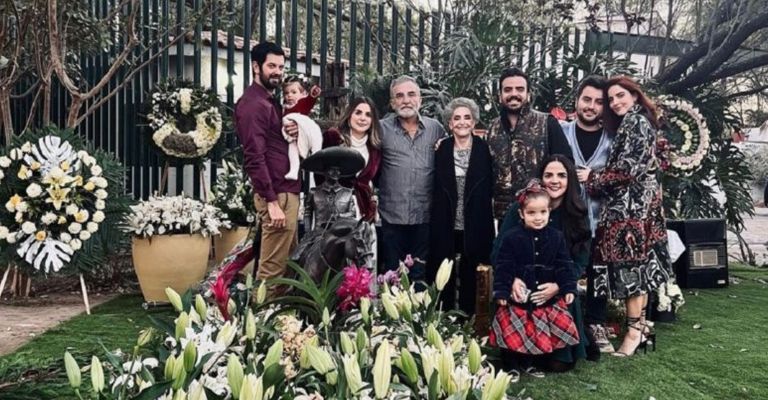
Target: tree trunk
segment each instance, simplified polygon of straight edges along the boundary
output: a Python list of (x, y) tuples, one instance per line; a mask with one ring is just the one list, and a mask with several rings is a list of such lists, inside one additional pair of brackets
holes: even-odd
[(75, 128), (78, 123), (78, 117), (80, 113), (81, 107), (83, 103), (83, 99), (76, 96), (72, 96), (72, 103), (71, 103), (67, 119), (66, 128)]
[(2, 125), (5, 138), (5, 144), (8, 145), (11, 141), (14, 135), (13, 121), (12, 116), (10, 105), (10, 92), (3, 89), (4, 90), (0, 90), (0, 114), (2, 117)]
[(42, 127), (48, 126), (51, 122), (51, 95), (50, 74), (48, 81), (41, 82), (41, 85), (43, 85), (42, 112)]

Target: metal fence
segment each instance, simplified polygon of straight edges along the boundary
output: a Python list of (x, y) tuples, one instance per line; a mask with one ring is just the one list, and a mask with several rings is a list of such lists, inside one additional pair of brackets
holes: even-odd
[[(103, 102), (98, 95), (86, 107), (98, 101), (103, 103), (76, 128), (94, 146), (115, 154), (129, 170), (125, 180), (127, 191), (137, 198), (145, 198), (159, 189), (163, 166), (161, 160), (150, 147), (141, 111), (148, 92), (158, 81), (168, 78), (184, 78), (211, 88), (221, 95), (230, 113), (238, 96), (251, 82), (249, 47), (263, 40), (274, 40), (288, 51), (287, 68), (318, 77), (321, 87), (326, 88), (326, 67), (331, 63), (345, 64), (351, 78), (362, 68), (382, 74), (411, 70), (415, 65), (428, 65), (439, 73), (443, 61), (439, 51), (441, 43), (461, 21), (462, 17), (440, 10), (421, 10), (397, 5), (393, 2), (306, 0), (224, 0), (202, 1), (141, 0), (139, 13), (141, 45), (134, 51), (141, 68), (133, 74), (134, 65), (122, 68), (102, 91), (101, 96), (114, 92), (114, 96)], [(559, 52), (538, 55), (536, 51), (547, 39), (547, 33), (507, 46), (498, 53), (510, 55), (510, 64), (551, 63), (569, 51), (577, 51), (587, 36), (584, 32), (575, 31), (560, 37), (568, 38)], [(190, 165), (171, 169), (168, 190), (171, 194), (183, 192), (199, 198), (205, 187), (215, 182), (217, 166), (222, 152), (218, 151), (204, 170)], [(99, 55), (79, 57), (86, 82), (93, 84), (102, 76), (125, 44), (125, 38), (121, 37), (111, 46)], [(54, 80), (52, 88), (51, 111), (52, 122), (64, 127), (70, 100), (66, 90)], [(31, 96), (17, 96), (12, 103), (14, 123), (17, 133), (22, 127), (35, 99)], [(90, 0), (91, 10), (96, 16), (105, 17), (122, 3), (118, 0)], [(18, 83), (16, 94), (26, 93), (34, 82), (31, 78)], [(224, 139), (226, 149), (233, 149), (239, 144), (231, 131)], [(185, 28), (179, 23), (194, 18), (194, 24)]]

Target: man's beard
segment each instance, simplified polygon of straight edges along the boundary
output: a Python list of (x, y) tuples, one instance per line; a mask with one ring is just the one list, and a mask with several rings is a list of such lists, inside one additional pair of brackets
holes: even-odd
[(275, 74), (271, 75), (272, 78), (277, 80), (274, 83), (270, 81), (270, 76), (260, 73), (259, 74), (259, 79), (261, 83), (266, 89), (271, 90), (275, 90), (280, 86), (282, 79), (281, 75)]
[(601, 120), (599, 116), (597, 116), (591, 121), (586, 120), (584, 117), (582, 112), (577, 112), (577, 118), (579, 121), (583, 126), (592, 127), (596, 127), (601, 125)]
[[(522, 97), (512, 95), (505, 98), (502, 107), (507, 110), (508, 114), (519, 115), (523, 109), (528, 103)], [(508, 104), (511, 99), (515, 99), (519, 102), (519, 106), (511, 106)]]

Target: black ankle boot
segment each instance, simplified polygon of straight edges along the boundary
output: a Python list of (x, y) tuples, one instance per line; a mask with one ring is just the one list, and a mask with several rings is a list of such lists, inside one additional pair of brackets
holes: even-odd
[(599, 346), (593, 342), (591, 342), (587, 345), (586, 350), (586, 358), (588, 361), (595, 362), (599, 362), (602, 353), (601, 352)]

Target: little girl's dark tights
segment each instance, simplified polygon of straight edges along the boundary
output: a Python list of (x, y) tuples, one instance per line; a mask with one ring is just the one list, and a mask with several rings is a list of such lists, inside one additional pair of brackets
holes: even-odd
[(520, 353), (505, 349), (501, 349), (502, 368), (507, 371), (513, 370), (523, 371), (532, 366), (535, 366), (535, 364), (541, 356)]

